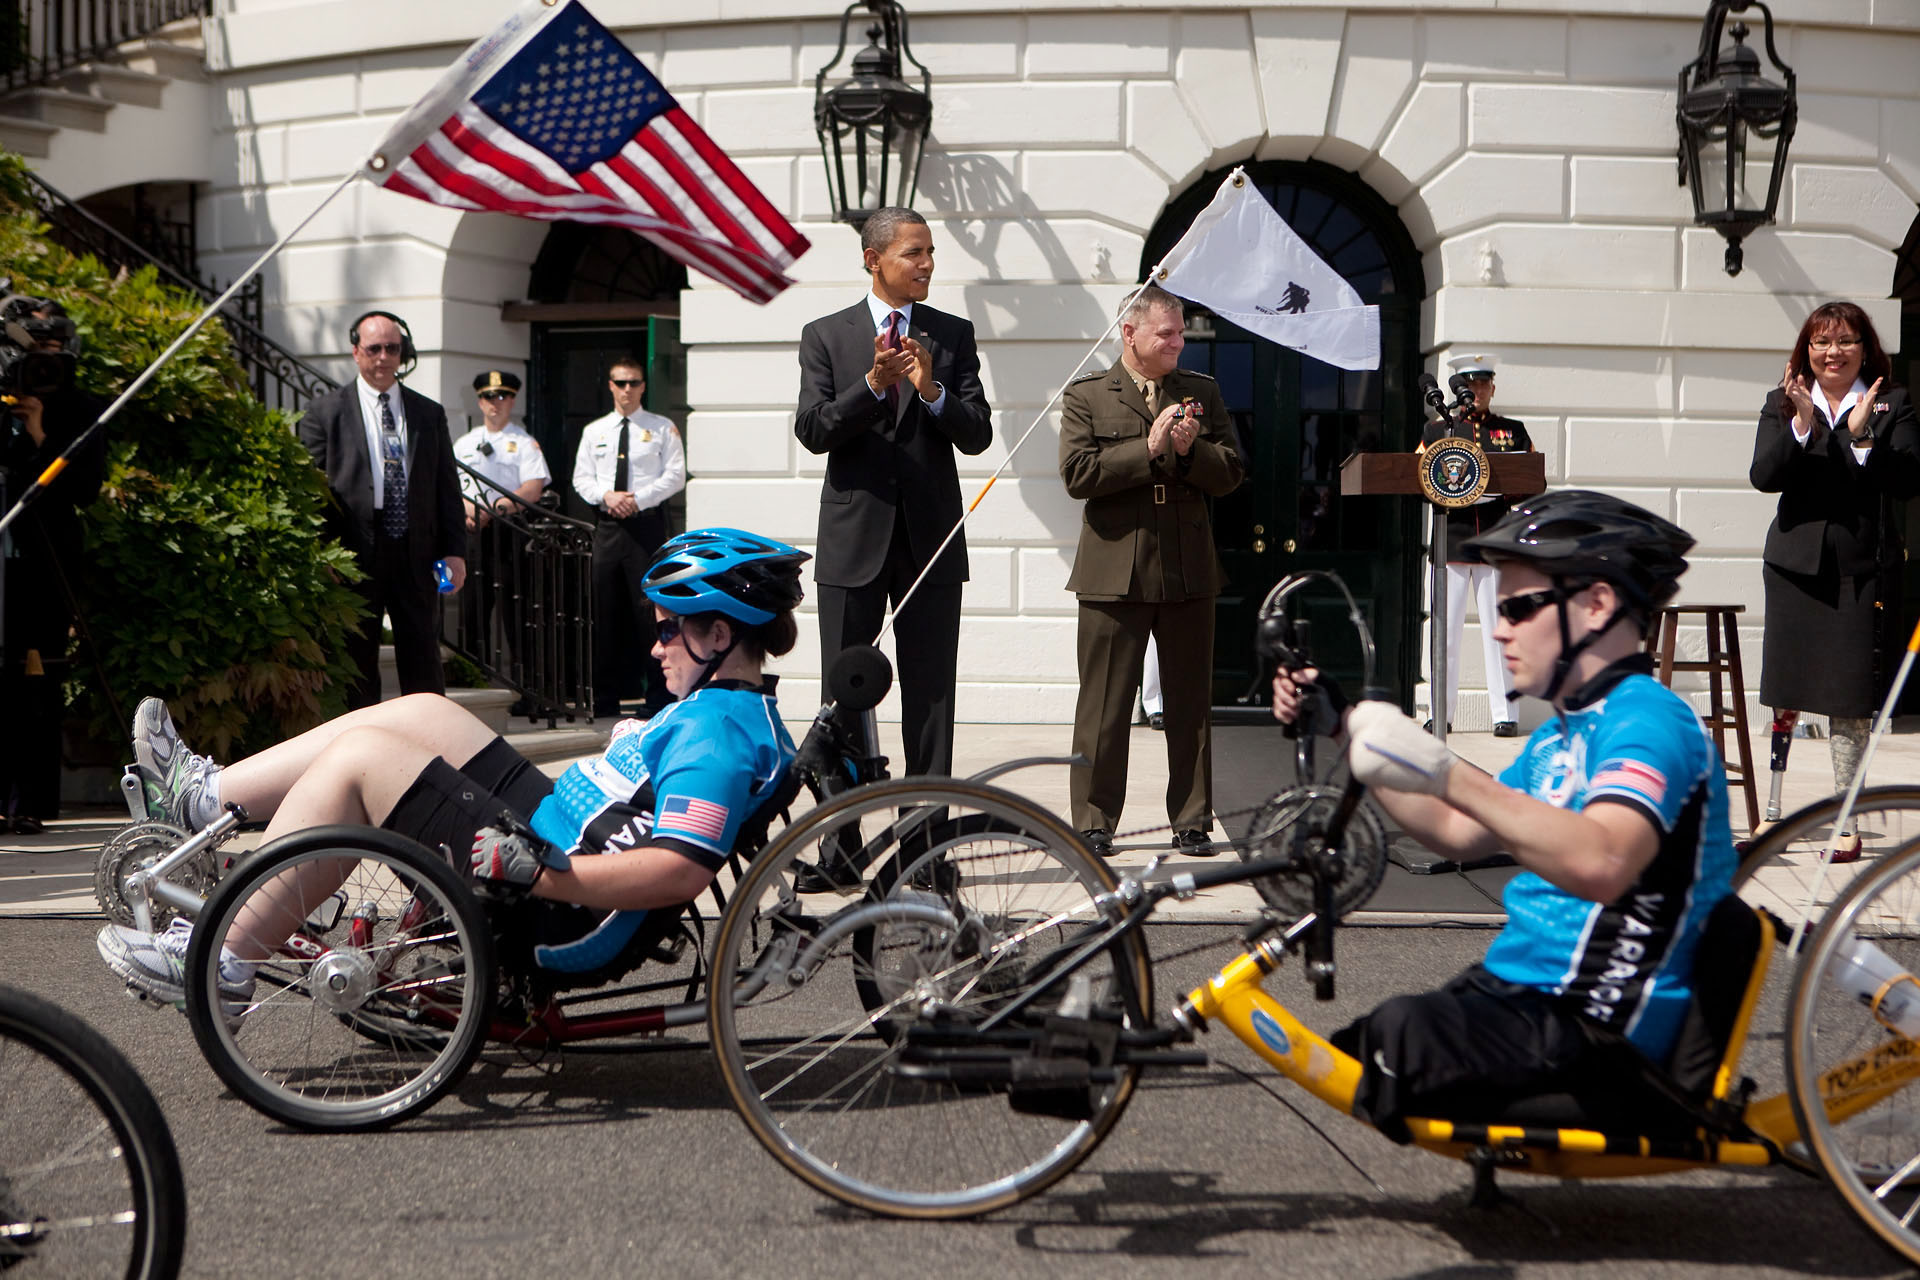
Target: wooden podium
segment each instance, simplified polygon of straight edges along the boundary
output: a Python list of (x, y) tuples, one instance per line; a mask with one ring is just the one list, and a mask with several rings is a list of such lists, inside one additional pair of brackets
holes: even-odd
[[(1430, 647), (1433, 657), (1431, 680), (1434, 736), (1444, 742), (1447, 731), (1446, 703), (1448, 648), (1446, 631), (1447, 593), (1445, 567), (1447, 509), (1431, 503), (1429, 556), (1431, 567)], [(1348, 458), (1339, 469), (1341, 496), (1414, 496), (1426, 501), (1418, 475), (1418, 453), (1357, 453)], [(1544, 455), (1538, 452), (1489, 452), (1485, 454), (1488, 466), (1488, 494), (1513, 499), (1545, 491)], [(1492, 626), (1491, 620), (1481, 619), (1482, 627)]]

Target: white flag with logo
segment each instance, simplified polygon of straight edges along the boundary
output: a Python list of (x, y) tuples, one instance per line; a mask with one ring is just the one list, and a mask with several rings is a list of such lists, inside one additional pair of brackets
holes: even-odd
[(1154, 273), (1153, 282), (1247, 330), (1325, 362), (1347, 369), (1378, 369), (1380, 362), (1379, 308), (1363, 304), (1355, 288), (1317, 256), (1264, 199), (1242, 169), (1236, 168)]

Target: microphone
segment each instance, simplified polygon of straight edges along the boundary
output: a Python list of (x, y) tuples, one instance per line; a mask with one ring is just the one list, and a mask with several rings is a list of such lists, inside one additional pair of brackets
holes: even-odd
[(1454, 374), (1449, 379), (1449, 387), (1455, 395), (1457, 407), (1464, 409), (1474, 407), (1475, 399), (1471, 381), (1465, 374)]
[(1424, 401), (1441, 419), (1449, 419), (1450, 413), (1444, 394), (1440, 390), (1437, 380), (1433, 374), (1424, 372), (1419, 375), (1418, 385)]

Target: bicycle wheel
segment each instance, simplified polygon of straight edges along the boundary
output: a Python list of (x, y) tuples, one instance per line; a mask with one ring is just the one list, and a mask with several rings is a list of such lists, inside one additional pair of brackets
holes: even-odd
[(1843, 797), (1831, 796), (1793, 812), (1747, 846), (1736, 873), (1735, 891), (1751, 905), (1769, 911), (1784, 925), (1783, 940), (1791, 941), (1795, 929), (1808, 934), (1836, 900), (1860, 877), (1873, 869), (1882, 855), (1920, 836), (1920, 786), (1863, 788), (1850, 823), (1863, 842), (1859, 861), (1823, 864)]
[[(256, 1109), (294, 1126), (331, 1132), (385, 1127), (419, 1112), (460, 1081), (476, 1057), (487, 1029), (494, 972), (492, 941), (479, 900), (446, 863), (418, 844), (392, 832), (362, 827), (324, 827), (277, 840), (231, 871), (207, 903), (188, 952), (187, 1011), (202, 1052), (225, 1083)], [(223, 988), (219, 960), (223, 947), (242, 957), (261, 956), (251, 993)]]
[(41, 999), (12, 988), (0, 987), (0, 1210), (0, 1273), (20, 1267), (22, 1276), (114, 1276), (167, 1279), (179, 1273), (187, 1226), (186, 1191), (175, 1147), (162, 1112), (144, 1082), (117, 1049), (82, 1020)]
[[(1061, 958), (1107, 923), (1093, 900), (1116, 886), (1111, 873), (1059, 821), (1018, 797), (983, 784), (905, 778), (856, 788), (801, 817), (756, 859), (736, 890), (717, 937), (708, 1021), (725, 1084), (750, 1132), (789, 1170), (829, 1196), (871, 1211), (918, 1218), (952, 1218), (987, 1212), (1034, 1194), (1066, 1174), (1101, 1142), (1131, 1098), (1139, 1069), (1070, 1047), (1079, 1036), (1143, 1029), (1151, 1002), (1149, 957), (1137, 930), (1094, 950), (1090, 962), (1059, 983), (1041, 983)], [(795, 869), (854, 834), (873, 857), (861, 890), (842, 898), (795, 893)], [(1024, 1013), (1009, 1007), (1031, 995)]]
[(1920, 949), (1920, 841), (1886, 854), (1836, 902), (1812, 935), (1792, 988), (1787, 1069), (1792, 1103), (1801, 1134), (1844, 1201), (1881, 1238), (1911, 1261), (1920, 1264), (1920, 1093), (1907, 1088), (1920, 1071)]

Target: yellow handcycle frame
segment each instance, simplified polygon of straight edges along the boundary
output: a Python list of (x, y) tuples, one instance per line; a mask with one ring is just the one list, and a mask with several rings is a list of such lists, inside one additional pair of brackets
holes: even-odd
[[(1765, 1167), (1785, 1163), (1811, 1172), (1817, 1166), (1787, 1152), (1802, 1136), (1785, 1092), (1748, 1102), (1740, 1120), (1760, 1141), (1733, 1140), (1702, 1126), (1691, 1138), (1679, 1139), (1574, 1128), (1540, 1128), (1414, 1117), (1405, 1121), (1416, 1146), (1462, 1161), (1481, 1150), (1500, 1153), (1500, 1170), (1564, 1178), (1634, 1177), (1708, 1167)], [(1351, 1116), (1362, 1065), (1306, 1025), (1262, 988), (1263, 980), (1280, 966), (1287, 944), (1278, 938), (1261, 942), (1187, 995), (1178, 1016), (1220, 1023), (1283, 1076), (1335, 1110)], [(1866, 1110), (1920, 1076), (1920, 1043), (1898, 1036), (1822, 1073), (1820, 1091), (1829, 1117), (1837, 1122)], [(1763, 911), (1761, 942), (1710, 1096), (1712, 1102), (1728, 1103), (1740, 1083), (1738, 1069), (1753, 1014), (1769, 970), (1776, 936), (1775, 924)]]

